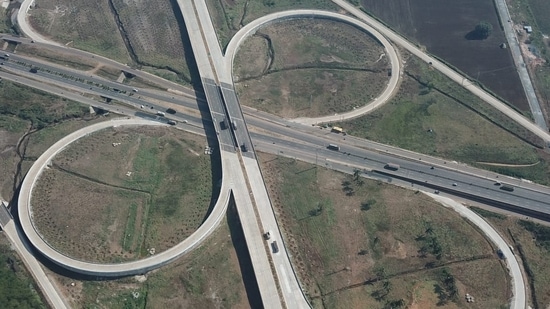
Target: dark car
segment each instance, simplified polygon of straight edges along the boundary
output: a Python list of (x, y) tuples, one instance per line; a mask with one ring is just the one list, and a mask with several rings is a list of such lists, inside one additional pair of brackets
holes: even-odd
[(166, 113), (171, 114), (176, 114), (176, 110), (172, 109), (173, 108), (168, 108), (166, 111)]

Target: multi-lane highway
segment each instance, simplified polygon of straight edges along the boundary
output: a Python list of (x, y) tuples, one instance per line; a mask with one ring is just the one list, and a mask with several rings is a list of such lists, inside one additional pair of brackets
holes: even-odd
[[(232, 192), (246, 242), (258, 288), (264, 308), (284, 308), (279, 294), (278, 281), (271, 271), (271, 266), (266, 251), (268, 250), (262, 237), (263, 231), (257, 219), (255, 206), (264, 201), (259, 201), (249, 180), (244, 174), (240, 162), (246, 158), (240, 155), (244, 149), (240, 149), (239, 144), (243, 136), (242, 132), (246, 132), (246, 127), (239, 114), (231, 104), (231, 89), (224, 88), (220, 81), (220, 76), (224, 76), (223, 57), (214, 31), (211, 23), (206, 5), (203, 1), (181, 1), (177, 2), (183, 15), (190, 40), (197, 63), (210, 113), (217, 133), (222, 158), (227, 158), (224, 165), (223, 182), (230, 183)], [(296, 308), (300, 307), (289, 304), (287, 305)], [(242, 124), (242, 128), (236, 127)]]
[[(349, 137), (347, 141), (340, 141), (341, 151), (331, 151), (324, 148), (330, 141), (339, 140), (340, 136), (311, 134), (311, 126), (289, 125), (286, 120), (244, 117), (232, 85), (231, 68), (223, 58), (203, 1), (187, 2), (179, 1), (191, 36), (195, 35), (193, 47), (199, 66), (215, 130), (225, 157), (224, 164), (224, 182), (232, 188), (237, 205), (246, 206), (239, 211), (251, 255), (256, 273), (264, 282), (259, 282), (263, 300), (277, 308), (283, 305), (274, 300), (281, 293), (285, 305), (291, 309), (307, 306), (285, 249), (279, 254), (273, 254), (262, 238), (261, 233), (267, 229), (275, 228), (275, 239), (283, 239), (278, 229), (253, 151), (255, 144), (263, 148), (312, 161), (314, 156), (316, 162), (332, 168), (341, 169), (359, 168), (372, 177), (393, 181), (410, 181), (411, 185), (439, 189), (443, 192), (476, 197), (508, 205), (517, 206), (547, 214), (550, 208), (547, 189), (515, 179), (503, 179), (500, 174), (498, 181), (515, 186), (514, 192), (505, 192), (495, 185), (497, 175), (484, 172), (434, 158), (408, 152), (402, 157), (392, 155), (400, 150), (390, 148), (365, 150), (359, 141)], [(491, 96), (474, 86), (458, 74), (420, 50), (344, 1), (333, 1), (365, 21), (395, 42), (405, 47), (446, 74), (544, 139), (550, 141), (547, 132), (532, 127), (532, 123), (516, 113)], [(263, 257), (268, 250), (278, 280), (272, 285), (279, 289), (274, 291), (269, 288), (272, 274)], [(275, 129), (269, 134), (247, 133), (246, 123), (255, 123), (264, 129)], [(136, 106), (143, 102), (134, 96), (122, 95), (117, 92), (117, 100)], [(140, 91), (140, 95), (150, 98), (157, 95), (156, 100), (167, 101), (165, 96), (154, 93), (144, 93)], [(400, 164), (400, 168), (395, 171), (384, 170), (384, 165), (389, 162)], [(239, 147), (250, 142), (249, 151)], [(221, 125), (226, 118), (230, 120), (228, 125)], [(238, 195), (251, 190), (252, 198), (246, 194)], [(69, 88), (82, 87), (72, 83)], [(15, 65), (10, 64), (8, 68), (16, 70)], [(411, 160), (412, 156), (419, 156), (419, 160)], [(276, 123), (286, 123), (282, 127)], [(287, 136), (279, 139), (277, 135)], [(68, 82), (57, 79), (57, 82)]]

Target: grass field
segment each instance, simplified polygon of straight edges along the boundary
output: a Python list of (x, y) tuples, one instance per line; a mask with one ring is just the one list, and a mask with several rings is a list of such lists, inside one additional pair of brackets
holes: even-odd
[(109, 7), (109, 2), (105, 0), (91, 2), (87, 1), (54, 0), (46, 0), (40, 2), (39, 6), (31, 11), (29, 18), (31, 25), (40, 33), (53, 39), (63, 44), (67, 44), (73, 47), (99, 54), (126, 64), (131, 60), (127, 51), (122, 37), (119, 31), (114, 17)]
[[(73, 124), (78, 123), (77, 119), (92, 119), (85, 106), (20, 85), (3, 80), (0, 84), (0, 127), (0, 173), (5, 176), (0, 181), (0, 196), (7, 200), (11, 199), (13, 191), (30, 165), (24, 162), (19, 167), (20, 160), (33, 160), (37, 152), (28, 156), (27, 149), (31, 149), (28, 153), (32, 153), (34, 149), (45, 149), (49, 146), (47, 141), (41, 145), (42, 140), (36, 140), (27, 148), (27, 140), (21, 138), (30, 131), (29, 139), (33, 134), (42, 135), (43, 131), (49, 131), (54, 124), (65, 122)], [(18, 148), (20, 141), (19, 154)]]
[(147, 210), (148, 194), (141, 192), (133, 192), (104, 185), (99, 185), (76, 176), (52, 169), (42, 176), (33, 196), (33, 220), (37, 229), (45, 241), (58, 250), (69, 256), (82, 260), (100, 262), (114, 262), (138, 259), (140, 251)]
[[(37, 228), (50, 244), (69, 255), (94, 261), (113, 261), (137, 259), (152, 253), (163, 251), (180, 242), (197, 229), (204, 219), (213, 199), (211, 164), (210, 157), (203, 154), (203, 149), (206, 142), (204, 138), (166, 128), (119, 128), (100, 131), (76, 142), (54, 158), (52, 171), (45, 174), (33, 197), (33, 209)], [(85, 223), (83, 228), (74, 229), (78, 222)], [(74, 192), (67, 195), (61, 192)]]
[(303, 0), (299, 1), (285, 0), (276, 1), (274, 0), (248, 1), (244, 0), (207, 0), (207, 4), (212, 17), (215, 29), (217, 29), (217, 35), (223, 49), (228, 43), (231, 37), (244, 25), (262, 16), (272, 13), (287, 10), (304, 8), (309, 9), (321, 9), (335, 11), (339, 8), (329, 0)]
[(188, 40), (183, 37), (187, 37), (187, 31), (183, 24), (183, 21), (177, 5), (176, 1), (163, 1), (159, 2), (147, 1), (132, 1), (114, 0), (113, 4), (122, 24), (124, 25), (125, 33), (132, 48), (132, 52), (135, 54), (141, 65), (167, 70), (176, 73), (188, 83), (191, 83), (191, 78), (189, 66), (187, 62), (185, 52), (187, 49), (192, 53), (190, 46), (183, 46)]
[[(353, 27), (328, 20), (295, 20), (285, 23), (276, 23), (262, 29), (253, 37), (245, 42), (235, 61), (235, 74), (238, 80), (237, 87), (242, 104), (282, 116), (292, 118), (303, 116), (314, 116), (345, 112), (365, 104), (382, 92), (389, 78), (387, 72), (389, 65), (382, 46), (367, 34)], [(251, 64), (250, 59), (255, 59)]]
[(484, 210), (474, 209), (483, 216), (507, 239), (508, 243), (512, 244), (516, 255), (520, 257), (523, 261), (523, 266), (528, 277), (529, 292), (530, 300), (530, 304), (532, 308), (546, 308), (550, 302), (550, 270), (549, 266), (550, 256), (550, 228), (536, 223)]
[(185, 256), (166, 266), (144, 276), (104, 281), (84, 281), (52, 274), (73, 308), (107, 308), (111, 309), (134, 308), (227, 308), (241, 309), (250, 308), (247, 301), (247, 297), (241, 274), (241, 268), (233, 244), (235, 240), (230, 237), (230, 232), (227, 225), (224, 221), (202, 246)]
[[(427, 154), (459, 161), (510, 175), (533, 180), (542, 183), (550, 183), (549, 154), (524, 141), (528, 141), (536, 145), (542, 145), (539, 139), (515, 124), (511, 120), (462, 88), (415, 58), (405, 56), (406, 63), (404, 79), (396, 96), (387, 104), (369, 115), (340, 124), (352, 135), (362, 137)], [(479, 164), (481, 162), (489, 162), (513, 165), (499, 167)], [(520, 164), (536, 164), (531, 167), (513, 167)]]
[[(542, 0), (514, 0), (513, 3), (517, 3), (524, 7), (518, 9), (523, 10), (527, 10), (533, 18), (530, 23), (534, 26), (536, 32), (540, 32), (544, 34), (550, 34), (550, 19), (546, 13), (550, 11), (550, 3), (546, 1)], [(517, 8), (513, 8), (514, 12)]]
[[(361, 0), (362, 6), (369, 12), (408, 37), (413, 41), (426, 48), (428, 52), (435, 54), (467, 74), (473, 79), (478, 80), (494, 92), (522, 111), (529, 111), (529, 107), (509, 50), (499, 48), (500, 43), (506, 42), (504, 33), (501, 29), (493, 0), (467, 0), (449, 3), (436, 0), (422, 0), (411, 2), (396, 0), (381, 1), (369, 0)], [(493, 28), (492, 34), (485, 40), (468, 40), (467, 36), (480, 21), (486, 21), (492, 24)]]
[(11, 12), (11, 10), (9, 6), (8, 5), (8, 9), (6, 9), (2, 7), (0, 7), (0, 32), (3, 33), (10, 33), (11, 29), (12, 26), (9, 12)]
[[(260, 159), (264, 176), (268, 185), (270, 196), (279, 215), (278, 219), (286, 235), (285, 242), (290, 249), (303, 284), (315, 308), (406, 308), (435, 308), (439, 301), (447, 308), (498, 308), (506, 304), (509, 294), (505, 266), (500, 263), (492, 247), (479, 232), (457, 214), (421, 194), (408, 190), (369, 180), (359, 179), (290, 159), (261, 154)], [(476, 303), (467, 305), (462, 296), (470, 292), (476, 299)]]

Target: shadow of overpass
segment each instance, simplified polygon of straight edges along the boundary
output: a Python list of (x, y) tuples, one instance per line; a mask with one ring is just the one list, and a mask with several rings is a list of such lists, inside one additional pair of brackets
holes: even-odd
[(243, 230), (241, 224), (232, 193), (228, 207), (227, 216), (227, 220), (233, 245), (237, 254), (242, 277), (250, 307), (253, 308), (263, 308), (263, 304), (254, 271)]

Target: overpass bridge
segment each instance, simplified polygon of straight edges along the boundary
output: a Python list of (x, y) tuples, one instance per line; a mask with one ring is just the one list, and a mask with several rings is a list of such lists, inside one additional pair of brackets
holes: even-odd
[[(220, 76), (225, 76), (224, 67), (224, 59), (204, 1), (191, 1), (177, 0), (184, 19), (203, 86), (206, 99), (220, 145), (220, 154), (224, 163), (223, 170), (223, 183), (228, 183), (233, 196), (255, 275), (260, 295), (264, 308), (284, 308), (279, 292), (278, 282), (271, 270), (271, 264), (267, 254), (269, 250), (262, 236), (264, 230), (258, 221), (256, 207), (258, 202), (265, 203), (265, 200), (258, 201), (251, 185), (243, 171), (241, 163), (244, 158), (252, 153), (250, 138), (232, 85), (220, 84)], [(291, 305), (287, 307), (300, 308)]]

